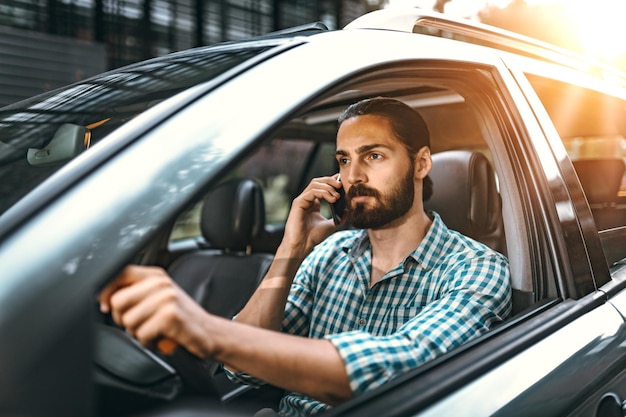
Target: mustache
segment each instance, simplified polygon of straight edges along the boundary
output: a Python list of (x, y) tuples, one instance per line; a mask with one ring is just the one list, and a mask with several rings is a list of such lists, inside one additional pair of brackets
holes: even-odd
[(364, 196), (379, 197), (379, 194), (377, 190), (373, 189), (367, 187), (362, 184), (356, 184), (358, 185), (351, 186), (347, 193), (347, 198), (350, 199), (354, 197), (360, 196)]

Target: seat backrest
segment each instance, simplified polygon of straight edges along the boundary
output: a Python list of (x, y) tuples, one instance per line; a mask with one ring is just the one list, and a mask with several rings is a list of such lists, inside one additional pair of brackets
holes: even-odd
[(269, 253), (250, 253), (249, 249), (254, 237), (263, 232), (265, 219), (263, 192), (259, 184), (249, 179), (235, 179), (221, 184), (209, 192), (205, 198), (201, 214), (201, 230), (204, 237), (210, 244), (210, 249), (197, 250), (182, 256), (175, 260), (168, 270), (173, 279), (209, 312), (224, 317), (232, 317), (243, 307), (266, 273), (274, 256)]
[(425, 204), (425, 209), (436, 211), (448, 227), (485, 244), (493, 249), (506, 255), (506, 247), (501, 208), (501, 199), (497, 189), (495, 173), (488, 159), (483, 153), (461, 150), (439, 152), (432, 156), (432, 168), (429, 175), (433, 182), (433, 195)]
[(624, 160), (620, 158), (604, 158), (602, 159), (584, 159), (573, 161), (574, 166), (589, 203), (592, 204), (604, 204), (617, 202), (618, 194), (624, 173), (625, 169)]
[(622, 158), (603, 158), (601, 159), (584, 159), (573, 161), (576, 172), (584, 191), (595, 220), (596, 225), (600, 230), (623, 226), (626, 224), (626, 210), (622, 204), (617, 204), (619, 199), (619, 192), (626, 167)]
[(201, 213), (200, 226), (203, 236), (210, 246), (228, 252), (242, 252), (247, 250), (253, 239), (260, 234), (264, 227), (265, 221), (265, 207), (262, 187), (255, 181), (246, 178), (231, 180), (220, 184), (206, 195), (203, 204)]

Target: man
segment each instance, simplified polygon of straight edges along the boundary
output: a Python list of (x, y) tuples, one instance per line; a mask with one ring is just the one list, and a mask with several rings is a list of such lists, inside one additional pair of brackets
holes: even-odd
[[(485, 246), (446, 228), (437, 213), (425, 213), (423, 203), (433, 192), (428, 174), (432, 166), (428, 130), (419, 113), (397, 100), (374, 98), (351, 105), (339, 120), (336, 155), (342, 182), (335, 176), (314, 179), (293, 202), (286, 224), (285, 234), (268, 274), (242, 311), (231, 321), (210, 315), (181, 290), (160, 268), (128, 267), (101, 295), (101, 309), (146, 345), (168, 338), (200, 357), (223, 362), (231, 377), (253, 383), (259, 380), (284, 388), (288, 393), (281, 402), (279, 415), (312, 415), (369, 390), (480, 335), (509, 315), (511, 299), (507, 259)], [(339, 197), (338, 188), (343, 186), (347, 196), (347, 220), (355, 229), (335, 233), (335, 224), (320, 213), (322, 199), (333, 204)]]

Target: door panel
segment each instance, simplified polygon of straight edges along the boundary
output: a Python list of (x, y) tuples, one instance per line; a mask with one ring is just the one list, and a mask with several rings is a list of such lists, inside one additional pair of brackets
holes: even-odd
[(586, 314), (458, 391), (449, 397), (434, 405), (421, 415), (428, 416), (456, 415), (473, 416), (492, 415), (496, 416), (563, 415), (571, 412), (596, 390), (597, 384), (608, 383), (613, 376), (611, 372), (616, 363), (623, 363), (626, 359), (626, 347), (623, 342), (626, 337), (626, 329), (622, 318), (610, 305), (606, 304)]

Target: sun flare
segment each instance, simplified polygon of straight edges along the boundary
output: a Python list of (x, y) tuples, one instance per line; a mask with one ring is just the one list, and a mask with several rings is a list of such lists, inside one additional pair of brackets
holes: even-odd
[(593, 2), (579, 0), (571, 2), (572, 12), (572, 17), (575, 23), (580, 29), (578, 32), (580, 45), (585, 53), (610, 62), (626, 54), (626, 47), (623, 42), (626, 37), (626, 30), (622, 20), (626, 14), (626, 3), (622, 0), (597, 0)]
[[(626, 0), (521, 0), (529, 6), (547, 6), (551, 13), (555, 13), (550, 21), (549, 30), (556, 34), (555, 38), (560, 39), (557, 43), (564, 47), (572, 49), (615, 66), (626, 72), (626, 26), (623, 22), (626, 12)], [(445, 13), (463, 17), (476, 18), (480, 11), (488, 7), (494, 7), (505, 9), (518, 0), (451, 0), (445, 4)], [(387, 0), (386, 7), (398, 7), (414, 6), (432, 9), (436, 0)]]
[(572, 47), (589, 56), (620, 67), (626, 71), (626, 45), (623, 41), (626, 37), (626, 27), (623, 23), (623, 19), (626, 14), (626, 1), (622, 0), (523, 0), (530, 5), (556, 5), (561, 12), (560, 21), (555, 21), (552, 30), (556, 31), (560, 30), (569, 29), (568, 33), (574, 33), (566, 46)]

